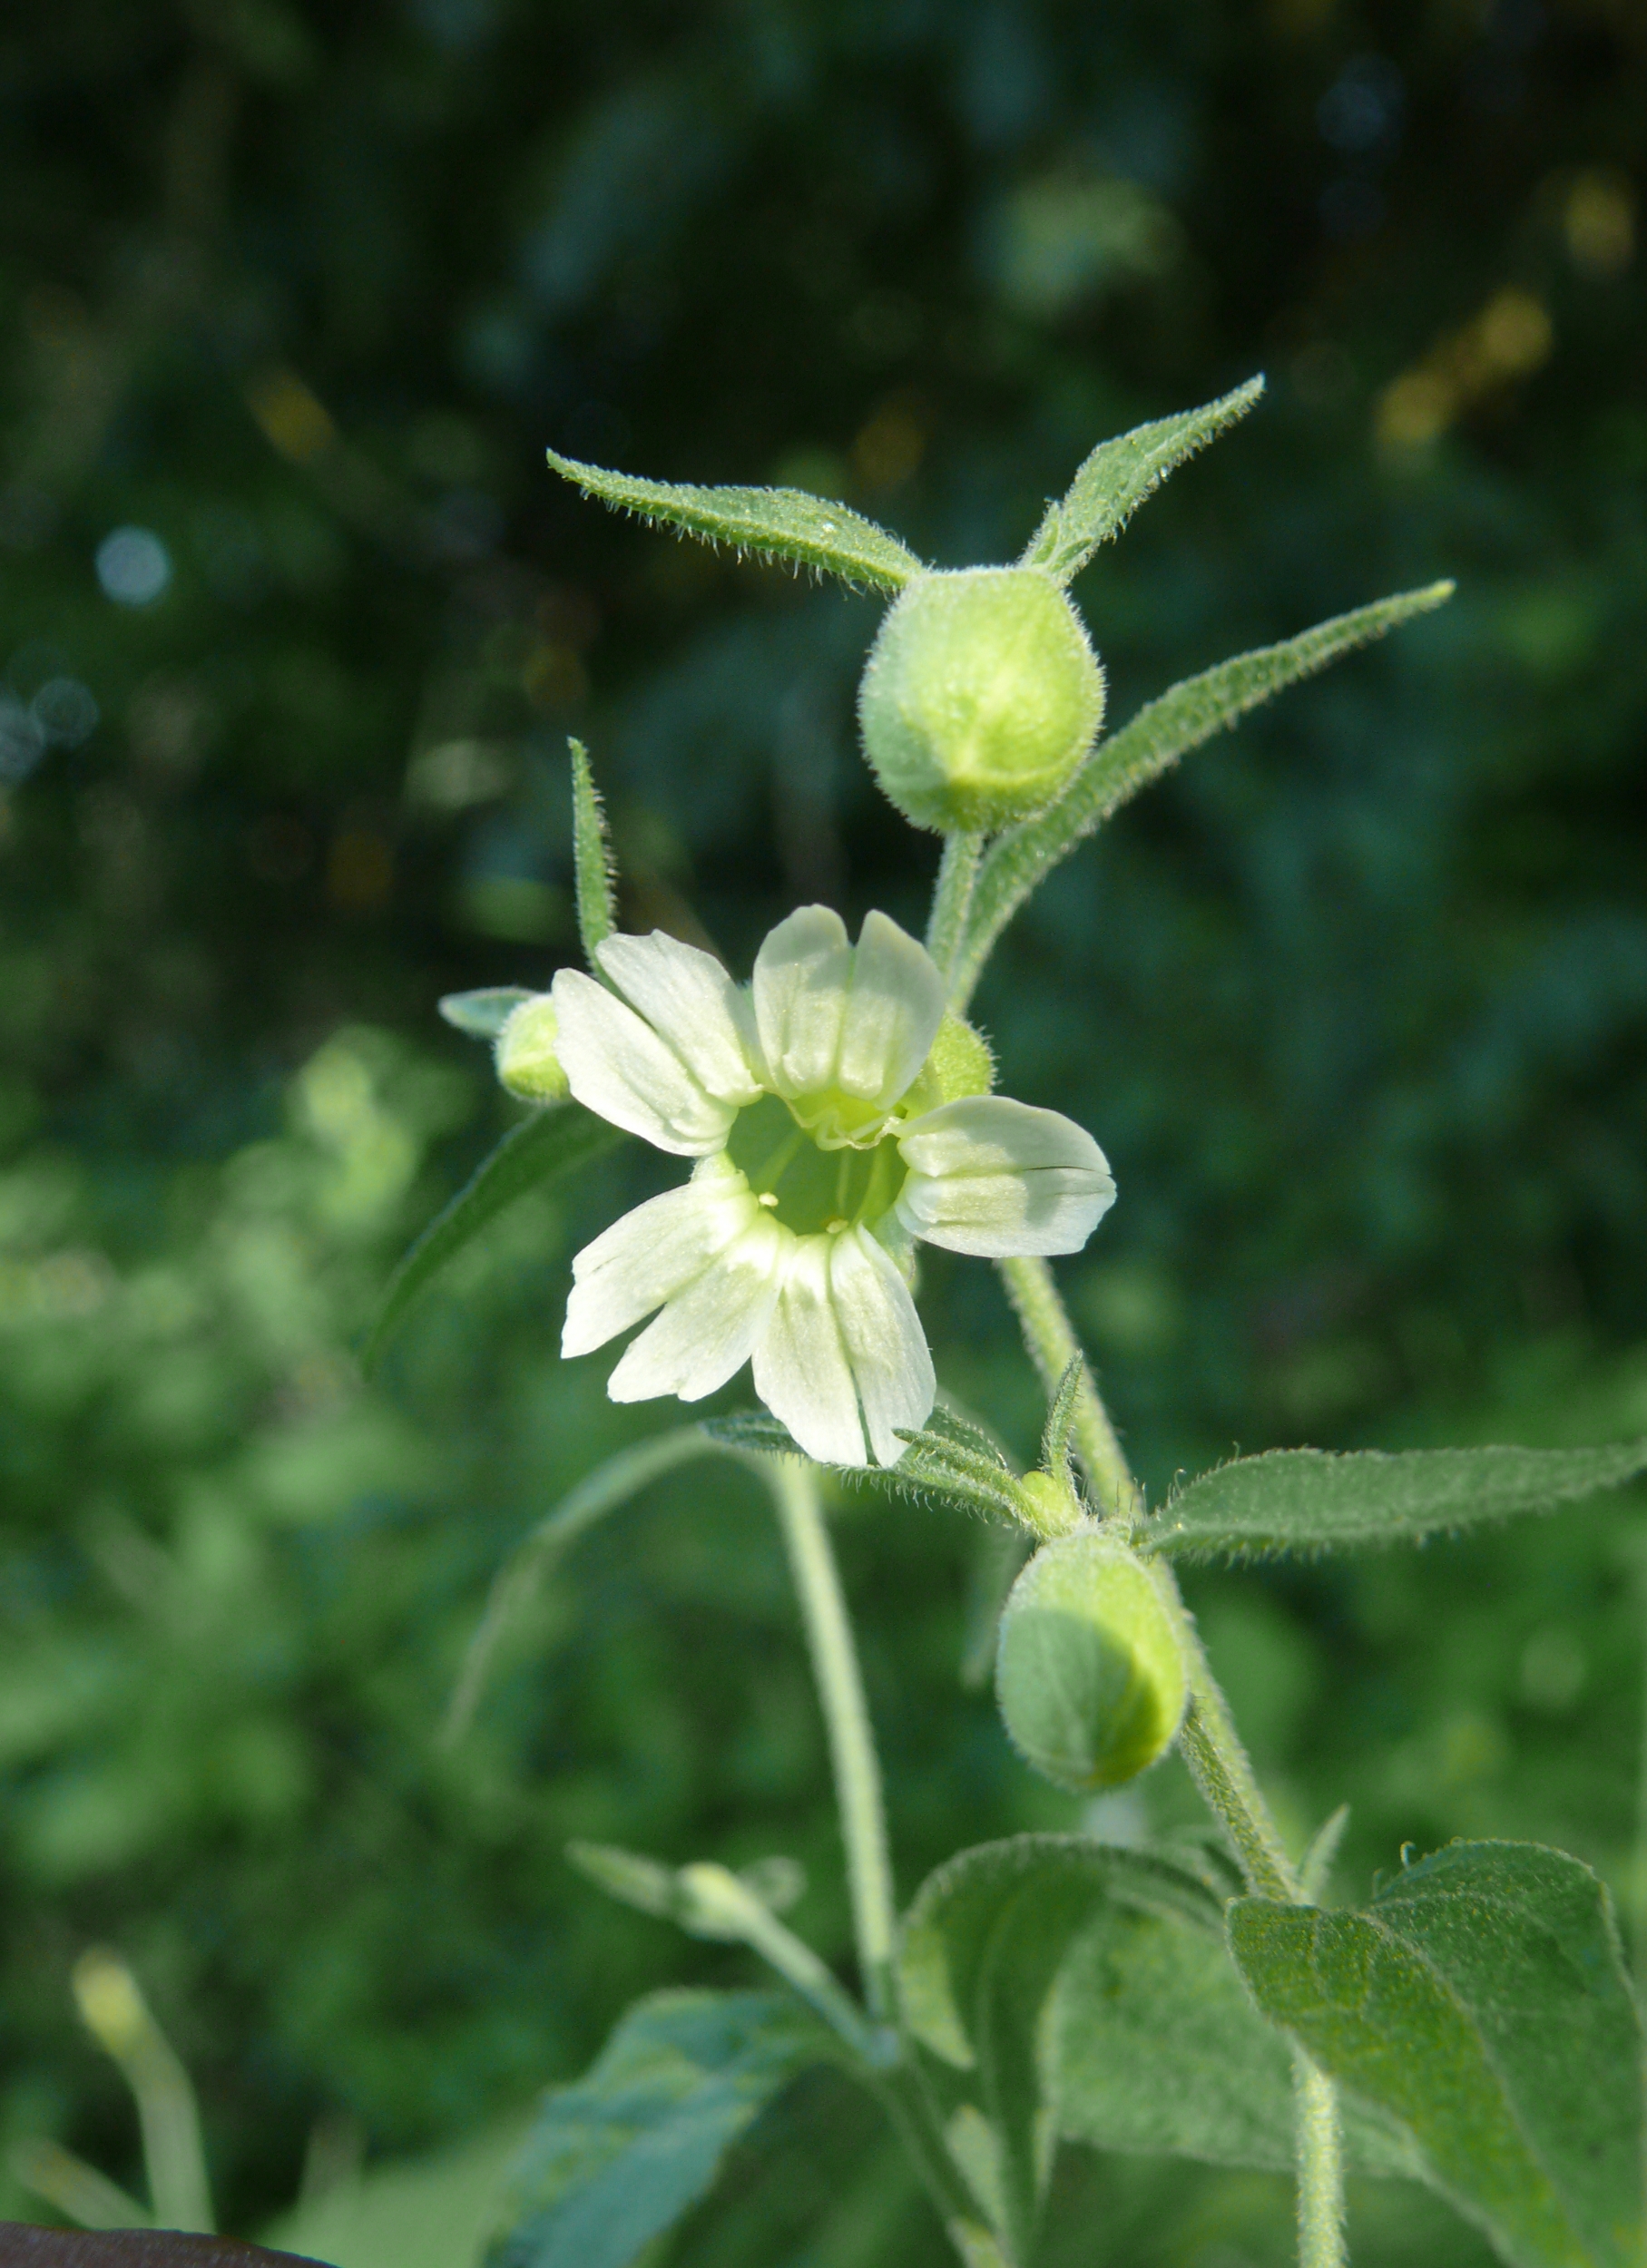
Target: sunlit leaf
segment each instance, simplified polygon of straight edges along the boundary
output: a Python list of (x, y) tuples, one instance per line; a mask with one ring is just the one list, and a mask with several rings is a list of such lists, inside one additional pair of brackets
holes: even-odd
[(361, 1360), (368, 1371), (375, 1365), (392, 1334), (436, 1275), (505, 1208), (529, 1191), (564, 1178), (588, 1165), (624, 1139), (620, 1131), (574, 1102), (565, 1102), (539, 1110), (506, 1135), (464, 1188), (408, 1250), (392, 1277), (365, 1346)]
[(1041, 568), (1066, 584), (1105, 541), (1117, 533), (1135, 509), (1174, 468), (1248, 413), (1264, 392), (1264, 378), (1259, 375), (1217, 401), (1196, 409), (1150, 423), (1097, 446), (1082, 464), (1064, 497), (1049, 506), (1020, 563)]
[(830, 2052), (825, 2033), (791, 1999), (777, 1995), (683, 1990), (652, 1994), (631, 2009), (583, 2078), (549, 2093), (507, 2186), (500, 2232), (486, 2255), (489, 2268), (623, 2268), (710, 2189), (728, 2149), (793, 2076)]
[(1154, 1549), (1172, 1555), (1308, 1553), (1421, 1538), (1522, 1514), (1549, 1512), (1561, 1504), (1623, 1485), (1647, 1471), (1647, 1439), (1593, 1449), (1560, 1450), (1485, 1447), (1386, 1453), (1368, 1451), (1335, 1455), (1312, 1449), (1280, 1451), (1235, 1461), (1201, 1477), (1171, 1501), (1144, 1539)]
[(893, 535), (845, 506), (795, 489), (672, 484), (635, 478), (577, 462), (548, 451), (550, 466), (603, 502), (705, 541), (809, 567), (861, 585), (896, 591), (924, 571), (922, 562)]
[(1228, 1929), (1234, 1955), (1260, 2009), (1294, 2035), (1346, 2093), (1399, 2122), (1418, 2146), (1427, 2179), (1486, 2233), (1513, 2268), (1639, 2268), (1643, 2253), (1642, 2033), (1606, 1892), (1588, 1868), (1563, 1853), (1527, 1843), (1456, 1843), (1402, 1872), (1359, 1911), (1324, 1911), (1243, 1899), (1230, 1906)]
[(979, 868), (952, 983), (952, 1007), (962, 1012), (997, 936), (1050, 870), (1125, 803), (1179, 759), (1279, 691), (1448, 599), (1455, 586), (1441, 582), (1418, 591), (1399, 594), (1326, 621), (1293, 639), (1239, 656), (1176, 686), (1141, 710), (1125, 727), (1098, 746), (1062, 796), (1047, 811), (999, 836)]

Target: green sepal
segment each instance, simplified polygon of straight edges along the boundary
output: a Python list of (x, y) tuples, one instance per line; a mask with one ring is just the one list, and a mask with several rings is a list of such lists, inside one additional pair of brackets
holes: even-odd
[(951, 984), (951, 1006), (962, 1013), (997, 937), (1049, 871), (1137, 793), (1168, 770), (1178, 759), (1282, 689), (1447, 600), (1455, 586), (1446, 582), (1386, 599), (1329, 620), (1290, 640), (1245, 653), (1172, 688), (1098, 747), (1048, 810), (1000, 836), (985, 855), (975, 885)]
[[(984, 1430), (936, 1408), (924, 1429), (897, 1431), (907, 1446), (896, 1466), (832, 1466), (826, 1468), (848, 1481), (905, 1494), (912, 1493), (951, 1502), (968, 1510), (1022, 1524), (1024, 1517), (1011, 1465)], [(704, 1430), (713, 1439), (729, 1446), (797, 1456), (805, 1454), (781, 1422), (763, 1411), (739, 1412), (704, 1422)]]
[(1073, 580), (1103, 543), (1117, 534), (1130, 516), (1172, 471), (1248, 413), (1265, 390), (1261, 374), (1208, 406), (1143, 425), (1095, 448), (1082, 464), (1064, 498), (1049, 505), (1019, 564), (1042, 569), (1062, 584)]
[(506, 1207), (533, 1189), (569, 1177), (627, 1139), (620, 1130), (572, 1101), (541, 1109), (504, 1138), (471, 1178), (411, 1246), (393, 1274), (362, 1351), (362, 1365), (369, 1374), (394, 1332), (438, 1273)]
[(587, 749), (577, 738), (568, 738), (572, 773), (575, 899), (580, 939), (592, 971), (601, 975), (595, 951), (615, 929), (615, 869), (603, 802), (595, 787)]
[(466, 1036), (481, 1041), (495, 1041), (514, 1009), (534, 996), (528, 987), (511, 986), (484, 988), (442, 996), (436, 1006), (443, 1020)]
[(1339, 1454), (1308, 1449), (1272, 1452), (1216, 1468), (1181, 1491), (1137, 1540), (1139, 1547), (1179, 1558), (1306, 1554), (1420, 1539), (1524, 1514), (1538, 1513), (1629, 1482), (1647, 1471), (1647, 1438), (1599, 1448), (1564, 1450), (1484, 1447), (1399, 1452), (1359, 1452)]
[(635, 2004), (619, 2023), (598, 2058), (580, 2080), (550, 2091), (508, 2180), (500, 2230), (485, 2254), (486, 2268), (625, 2268), (709, 2192), (731, 2146), (799, 2071), (836, 2053), (824, 2028), (786, 1994), (681, 1990), (655, 1993)]
[(897, 591), (924, 572), (923, 562), (893, 535), (845, 506), (794, 489), (662, 484), (614, 473), (547, 451), (548, 464), (589, 494), (610, 505), (703, 541), (838, 576), (851, 584)]
[(1606, 1890), (1578, 1859), (1534, 1844), (1456, 1843), (1385, 1883), (1363, 1910), (1326, 1911), (1246, 1899), (1231, 1904), (1227, 1921), (1232, 1954), (1260, 2010), (1293, 2036), (1354, 2102), (1397, 2124), (1418, 2148), (1422, 2176), (1485, 2231), (1512, 2268), (1640, 2268), (1647, 2238), (1642, 2187), (1642, 2029)]

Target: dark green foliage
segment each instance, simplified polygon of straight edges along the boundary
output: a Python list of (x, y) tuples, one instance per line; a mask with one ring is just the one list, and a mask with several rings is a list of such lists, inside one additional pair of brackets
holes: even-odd
[(1256, 2001), (1357, 2098), (1400, 2123), (1419, 2146), (1427, 2177), (1488, 2233), (1515, 2268), (1626, 2268), (1643, 2249), (1642, 2034), (1606, 1891), (1582, 1863), (1558, 1852), (1522, 1843), (1458, 1843), (1398, 1873), (1363, 1911), (1334, 1913), (1238, 1901), (1228, 1918), (1232, 1950)]
[[(977, 1000), (1008, 1092), (1071, 1110), (1104, 1143), (1122, 1197), (1064, 1283), (1152, 1501), (1237, 1451), (1511, 1440), (1561, 1450), (1647, 1432), (1647, 935), (1640, 748), (1647, 689), (1642, 224), (1647, 53), (1630, 9), (1563, 0), (1534, 8), (768, 5), (694, 13), (455, 0), (218, 8), (76, 0), (1, 28), (0, 601), (6, 618), (0, 873), (0, 1887), (5, 2134), (51, 2132), (141, 2188), (130, 2107), (74, 2022), (66, 1972), (87, 1941), (119, 1944), (201, 2084), (224, 2225), (248, 2231), (294, 2196), (315, 2121), (356, 2121), (372, 2159), (456, 2141), (583, 2068), (634, 1994), (674, 1980), (746, 1986), (753, 1967), (600, 1901), (560, 1855), (572, 1836), (740, 1863), (778, 1848), (808, 1863), (796, 1929), (848, 1963), (825, 1755), (765, 1501), (724, 1460), (664, 1479), (554, 1572), (456, 1752), (437, 1745), (447, 1698), (498, 1568), (592, 1469), (680, 1414), (606, 1403), (607, 1358), (555, 1354), (570, 1253), (675, 1172), (631, 1147), (502, 1215), (407, 1322), (369, 1393), (353, 1358), (397, 1257), (507, 1129), (481, 1050), (436, 1021), (441, 995), (547, 980), (579, 957), (564, 737), (592, 749), (625, 879), (624, 926), (700, 924), (740, 970), (774, 918), (817, 896), (918, 924), (930, 854), (881, 805), (855, 756), (850, 701), (881, 606), (607, 513), (544, 469), (544, 448), (673, 481), (822, 489), (936, 562), (1010, 558), (1095, 444), (1270, 374), (1242, 428), (1179, 469), (1075, 583), (1123, 729), (1175, 679), (1442, 574), (1459, 597), (1211, 741), (1073, 856), (1008, 933)], [(1565, 1843), (1612, 1882), (1632, 1928), (1643, 1615), (1635, 1503), (1616, 1496), (1521, 1526), (1319, 1566), (1186, 1570), (1186, 1589), (1295, 1841), (1348, 1795), (1336, 1894), (1456, 1833)], [(956, 1689), (973, 1563), (998, 1532), (922, 1501), (848, 1490), (837, 1514), (907, 1887), (962, 1843), (1081, 1819), (1011, 1758), (987, 1696)], [(680, 2243), (681, 2268), (938, 2262), (936, 2219), (834, 2080), (803, 2082), (749, 2138)], [(1283, 2179), (1064, 2153), (1049, 2195), (1049, 2257), (1092, 2268), (1290, 2256)], [(1030, 1460), (1044, 1413), (988, 1273), (936, 1255), (921, 1286), (947, 1387)], [(1481, 2261), (1474, 2233), (1403, 2184), (1357, 2201), (1357, 2268)], [(1549, 360), (1460, 390), (1447, 348), (1509, 286), (1548, 314)], [(173, 575), (148, 606), (104, 596), (96, 550), (131, 523), (161, 536)], [(1387, 386), (1439, 371), (1445, 430), (1429, 445), (1388, 439)], [(1191, 1807), (1171, 1764), (1106, 1816), (1113, 1832), (1160, 1832)], [(1372, 87), (1372, 146), (1325, 137), (1323, 99)]]
[(490, 2268), (627, 2268), (651, 2241), (701, 2197), (712, 2182), (726, 2151), (778, 2091), (821, 2053), (818, 2031), (789, 2002), (768, 1994), (656, 1993), (629, 2011), (593, 2067), (576, 2085), (555, 2089), (546, 2099), (505, 2192), (502, 2232), (486, 2254)]

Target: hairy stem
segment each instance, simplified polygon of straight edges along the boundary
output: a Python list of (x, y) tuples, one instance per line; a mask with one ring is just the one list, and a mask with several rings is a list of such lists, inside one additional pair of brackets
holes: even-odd
[(1294, 2049), (1297, 2152), (1297, 2191), (1299, 2268), (1348, 2268), (1348, 2256), (1345, 2242), (1342, 2136), (1337, 2096), (1332, 2082), (1299, 2049)]
[(934, 893), (926, 941), (927, 952), (938, 968), (947, 978), (963, 940), (985, 840), (983, 834), (957, 832), (946, 836)]
[[(1171, 1568), (1159, 1558), (1148, 1561), (1152, 1579), (1172, 1620), (1185, 1664), (1191, 1696), (1179, 1743), (1198, 1789), (1230, 1836), (1252, 1893), (1282, 1903), (1302, 1902), (1300, 1884)], [(1344, 2268), (1342, 2146), (1336, 2093), (1332, 2081), (1299, 2054), (1297, 2064), (1296, 2136), (1300, 2268)], [(1050, 1394), (1081, 1350), (1050, 1269), (1043, 1259), (1015, 1259), (999, 1264), (1029, 1352)], [(1143, 1503), (1089, 1370), (1073, 1426), (1076, 1447), (1092, 1481), (1116, 1510), (1141, 1520)]]
[(772, 1459), (773, 1490), (827, 1727), (847, 1863), (858, 1954), (871, 2014), (883, 2022), (891, 2018), (895, 1907), (879, 1770), (848, 1610), (822, 1513), (815, 1468), (797, 1458)]
[[(1029, 1352), (1049, 1396), (1055, 1393), (1080, 1349), (1047, 1261), (1038, 1257), (1015, 1257), (997, 1264)], [(1105, 1512), (1142, 1518), (1143, 1502), (1099, 1393), (1084, 1363), (1070, 1429), (1075, 1452)]]

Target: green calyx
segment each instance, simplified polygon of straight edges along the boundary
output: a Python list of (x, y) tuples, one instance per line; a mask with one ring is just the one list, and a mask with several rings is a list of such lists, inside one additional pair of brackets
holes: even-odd
[(1029, 817), (1054, 799), (1085, 758), (1103, 719), (1103, 675), (1075, 610), (1053, 578), (1038, 568), (981, 568), (922, 575), (909, 584), (883, 621), (859, 690), (859, 719), (866, 754), (889, 799), (917, 825), (938, 830), (991, 831)]
[(528, 996), (511, 1011), (498, 1033), (494, 1054), (499, 1081), (516, 1098), (541, 1105), (565, 1100), (570, 1085), (557, 1056), (558, 1022), (551, 996), (545, 993)]
[(922, 1070), (898, 1105), (899, 1118), (907, 1119), (947, 1102), (992, 1091), (995, 1066), (991, 1051), (984, 1037), (962, 1019), (946, 1011)]
[(997, 1656), (996, 1696), (1009, 1735), (1031, 1767), (1060, 1786), (1083, 1794), (1120, 1785), (1143, 1771), (1165, 1752), (1178, 1731), (1187, 1703), (1186, 1668), (1175, 1632), (1150, 1573), (1126, 1546), (1093, 1525), (1084, 1524), (1043, 1546), (1018, 1577), (1003, 1614)]

